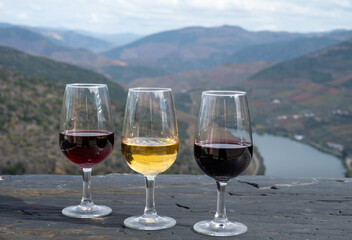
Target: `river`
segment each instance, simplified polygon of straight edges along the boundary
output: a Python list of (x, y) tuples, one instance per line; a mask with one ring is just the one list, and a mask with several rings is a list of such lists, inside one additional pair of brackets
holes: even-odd
[(254, 144), (259, 150), (264, 159), (265, 171), (265, 176), (292, 177), (318, 177), (337, 178), (344, 177), (345, 171), (342, 160), (332, 155), (324, 153), (310, 146), (284, 137), (269, 135), (268, 134), (260, 135), (253, 132), (253, 140)]

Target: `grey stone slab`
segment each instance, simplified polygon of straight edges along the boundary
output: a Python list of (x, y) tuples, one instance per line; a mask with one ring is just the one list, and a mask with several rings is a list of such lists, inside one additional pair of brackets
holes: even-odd
[[(139, 231), (126, 228), (123, 224), (124, 219), (133, 215), (138, 215), (143, 212), (145, 201), (144, 179), (141, 175), (109, 174), (110, 175), (92, 177), (92, 195), (95, 203), (110, 206), (113, 210), (112, 214), (104, 218), (85, 220), (68, 218), (61, 214), (61, 210), (66, 206), (79, 203), (81, 196), (82, 180), (80, 176), (55, 175), (40, 175), (0, 176), (0, 239), (142, 239), (215, 239), (197, 234), (192, 229), (193, 224), (201, 220), (212, 219), (216, 209), (216, 186), (214, 180), (205, 176), (183, 175), (163, 175), (157, 176), (155, 194), (156, 206), (159, 214), (174, 217), (177, 221), (177, 225), (170, 229), (158, 231)], [(250, 230), (243, 235), (227, 239), (352, 239), (352, 179), (279, 178), (263, 177), (256, 176), (252, 177), (243, 176), (228, 182), (227, 211), (230, 220), (239, 221), (246, 224)]]

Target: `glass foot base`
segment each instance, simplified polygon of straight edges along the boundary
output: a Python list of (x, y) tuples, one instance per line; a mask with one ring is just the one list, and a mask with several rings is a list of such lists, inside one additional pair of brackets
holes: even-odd
[(142, 216), (135, 216), (125, 219), (124, 224), (125, 226), (133, 229), (142, 230), (158, 230), (170, 228), (176, 225), (176, 221), (172, 218), (163, 216), (158, 216), (150, 218), (149, 218)]
[(62, 210), (62, 214), (69, 217), (76, 218), (96, 218), (105, 216), (109, 215), (112, 211), (111, 207), (97, 205), (93, 205), (88, 207), (84, 207), (80, 205), (76, 206), (71, 206), (67, 207)]
[(244, 233), (248, 230), (247, 226), (241, 223), (237, 222), (231, 222), (219, 223), (212, 221), (203, 221), (196, 223), (193, 227), (194, 231), (198, 233), (210, 236), (232, 236), (239, 235)]

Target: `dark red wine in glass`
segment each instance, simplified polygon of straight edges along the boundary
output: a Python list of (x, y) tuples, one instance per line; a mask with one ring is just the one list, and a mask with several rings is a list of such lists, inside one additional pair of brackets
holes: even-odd
[(90, 168), (94, 165), (104, 160), (112, 151), (114, 144), (114, 134), (113, 132), (97, 130), (72, 130), (70, 131), (60, 132), (59, 141), (60, 146), (62, 151), (68, 159), (74, 163), (79, 165), (83, 168)]
[(91, 194), (91, 175), (92, 167), (106, 159), (112, 151), (114, 144), (114, 128), (111, 113), (110, 101), (107, 84), (76, 84), (67, 84), (65, 90), (62, 107), (59, 137), (59, 143), (62, 153), (72, 162), (80, 166), (83, 172), (83, 196), (79, 205), (71, 206), (64, 208), (61, 212), (66, 216), (76, 218), (93, 218), (105, 216), (111, 213), (111, 208), (106, 206), (94, 205)]
[(237, 222), (232, 222), (228, 220), (226, 213), (225, 200), (227, 183), (232, 179), (244, 172), (249, 165), (253, 154), (253, 148), (250, 119), (246, 93), (237, 91), (204, 91), (202, 95), (195, 136), (194, 147), (194, 157), (200, 169), (208, 176), (216, 180), (218, 197), (217, 211), (213, 220), (200, 221), (194, 225), (193, 229), (197, 232), (205, 235), (214, 236), (233, 236), (245, 233), (247, 230), (247, 225)]
[(208, 176), (213, 178), (217, 181), (221, 181), (226, 182), (242, 173), (248, 166), (251, 160), (253, 152), (253, 148), (251, 144), (246, 142), (235, 141), (221, 140), (216, 141), (203, 141), (199, 142), (194, 145), (194, 155), (197, 163), (201, 170)]

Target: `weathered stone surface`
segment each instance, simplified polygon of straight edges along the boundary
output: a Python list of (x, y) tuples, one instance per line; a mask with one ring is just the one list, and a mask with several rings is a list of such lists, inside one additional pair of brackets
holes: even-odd
[[(170, 229), (159, 231), (139, 231), (125, 228), (122, 221), (129, 216), (141, 214), (144, 208), (145, 199), (144, 181), (142, 175), (131, 175), (112, 174), (104, 176), (96, 176), (92, 178), (92, 190), (95, 203), (109, 206), (114, 210), (111, 215), (103, 218), (87, 220), (73, 219), (63, 216), (60, 211), (66, 206), (80, 203), (82, 182), (81, 176), (39, 175), (5, 176), (0, 177), (0, 239), (124, 239), (215, 239), (194, 233), (192, 227), (195, 222), (212, 218), (216, 208), (216, 186), (213, 180), (205, 176), (177, 175), (161, 175), (157, 177), (155, 195), (158, 214), (172, 217), (177, 220), (177, 225)], [(276, 239), (352, 239), (352, 179), (322, 179), (304, 178), (300, 179), (260, 177), (241, 177), (228, 183), (227, 210), (229, 219), (239, 221), (246, 224), (250, 230), (245, 234), (232, 239), (251, 239), (255, 240)]]

